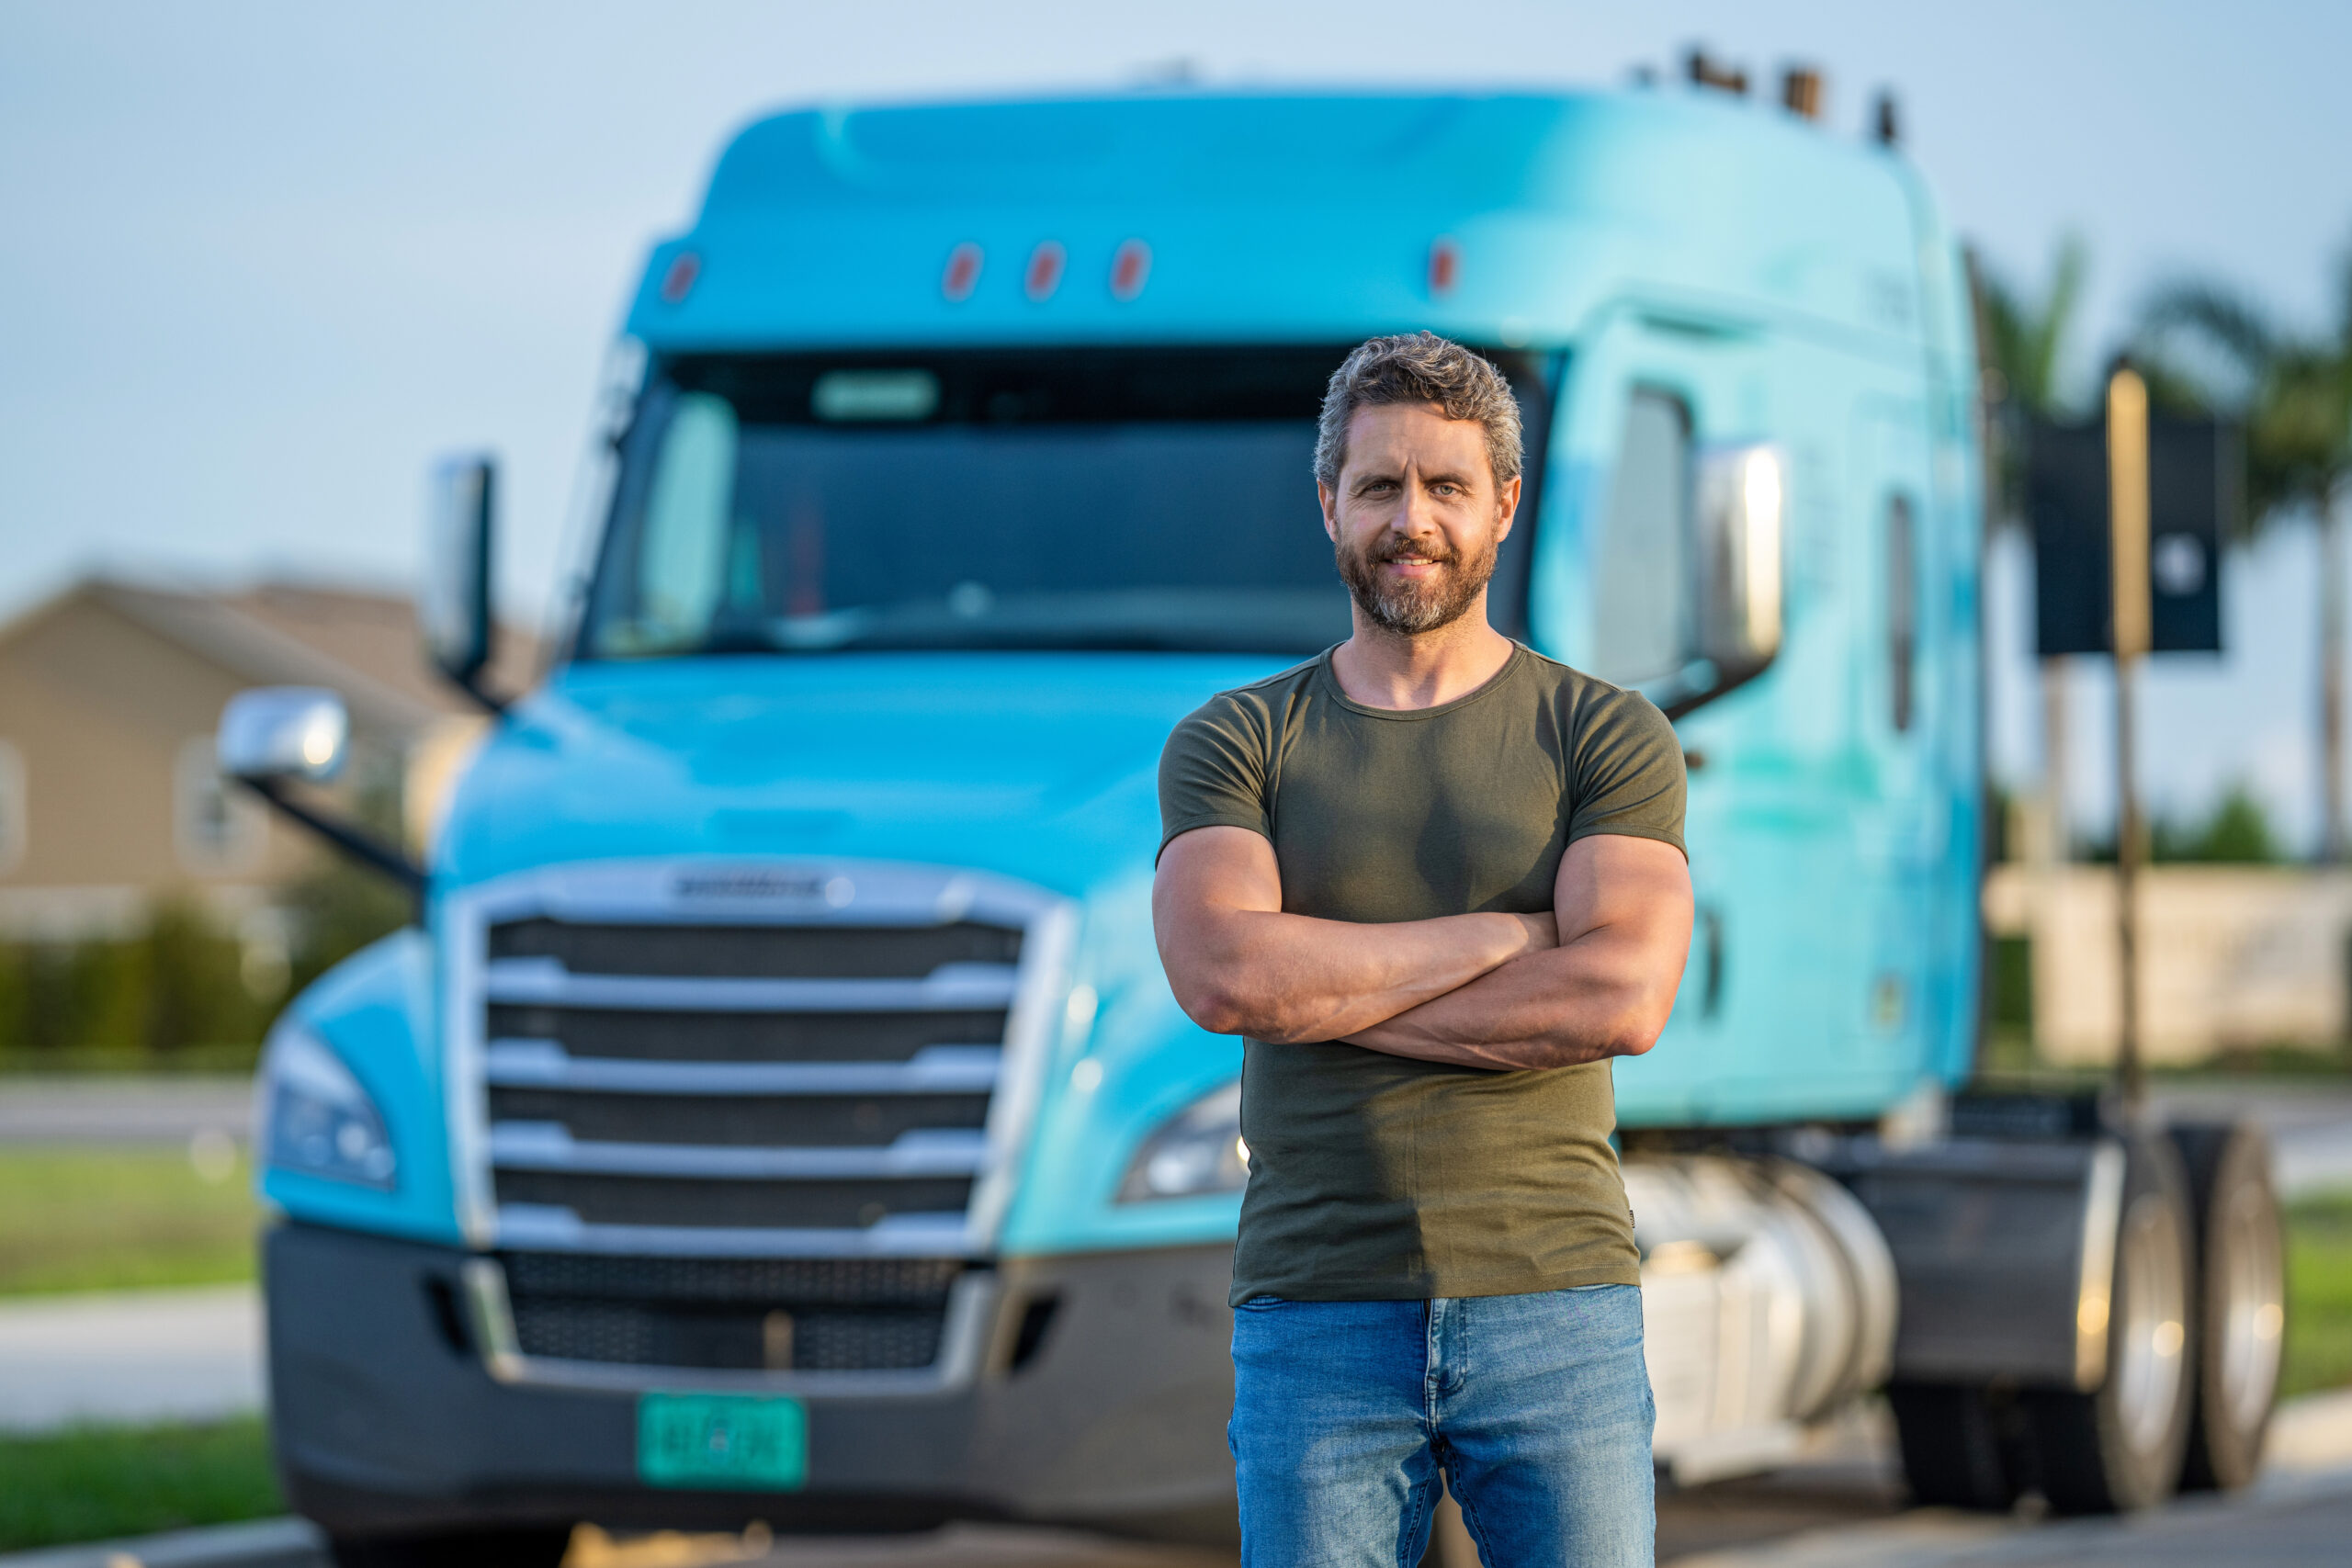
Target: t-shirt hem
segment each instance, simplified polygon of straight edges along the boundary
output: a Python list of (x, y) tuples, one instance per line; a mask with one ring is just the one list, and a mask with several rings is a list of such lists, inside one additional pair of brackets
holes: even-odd
[(1267, 829), (1263, 819), (1237, 813), (1214, 813), (1180, 820), (1166, 827), (1155, 855), (1155, 863), (1173, 839), (1186, 832), (1211, 826), (1233, 826), (1268, 837)]
[(1608, 835), (1631, 837), (1666, 843), (1682, 852), (1687, 863), (1690, 858), (1688, 848), (1681, 837), (1669, 831), (1634, 825), (1623, 825), (1612, 823), (1599, 823), (1570, 830), (1565, 842), (1572, 843), (1586, 838)]
[(1442, 1279), (1419, 1283), (1385, 1278), (1348, 1280), (1287, 1280), (1277, 1279), (1244, 1280), (1238, 1275), (1227, 1302), (1232, 1308), (1263, 1296), (1304, 1302), (1454, 1299), (1532, 1294), (1591, 1285), (1617, 1284), (1640, 1286), (1639, 1266), (1613, 1262), (1532, 1277), (1518, 1275), (1498, 1280)]

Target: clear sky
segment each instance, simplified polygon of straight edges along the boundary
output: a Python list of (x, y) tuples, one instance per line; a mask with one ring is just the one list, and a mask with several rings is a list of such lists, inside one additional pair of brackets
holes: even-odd
[[(1182, 5), (982, 3), (354, 4), (0, 3), (0, 614), (95, 567), (224, 580), (266, 571), (399, 582), (414, 567), (424, 468), (436, 452), (487, 445), (506, 459), (504, 574), (514, 605), (536, 612), (562, 570), (569, 500), (598, 362), (646, 243), (684, 221), (721, 138), (758, 110), (818, 100), (1115, 86), (1182, 59), (1210, 83), (1610, 84), (1644, 62), (1671, 73), (1692, 40), (1766, 78), (1792, 60), (1826, 68), (1833, 128), (1856, 134), (1879, 85), (1898, 89), (1907, 142), (1965, 232), (2005, 271), (2037, 284), (2059, 233), (2078, 231), (2094, 253), (2093, 292), (2072, 366), (2085, 379), (2153, 283), (2190, 269), (2235, 277), (2291, 318), (2326, 319), (2335, 259), (2352, 232), (2351, 6), (2326, 4), (2014, 3), (1532, 4), (1524, 0), (1188, 0)], [(2159, 803), (2191, 807), (2229, 777), (2247, 776), (2301, 832), (2312, 818), (2309, 541), (2284, 533), (2236, 575), (2228, 611), (2241, 647), (2221, 666), (2160, 671), (2150, 684), (2151, 769)], [(2031, 771), (2037, 725), (2013, 635), (2000, 667), (1996, 760), (2013, 776)], [(2098, 752), (2078, 766), (2087, 812), (2100, 796)], [(2086, 742), (2105, 710), (2085, 686)]]

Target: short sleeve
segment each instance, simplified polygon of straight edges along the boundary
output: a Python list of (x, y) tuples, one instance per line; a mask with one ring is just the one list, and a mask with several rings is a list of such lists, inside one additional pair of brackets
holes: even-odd
[(1265, 725), (1242, 704), (1223, 694), (1202, 706), (1178, 724), (1164, 746), (1159, 771), (1159, 795), (1161, 820), (1160, 851), (1178, 835), (1203, 827), (1225, 825), (1247, 829), (1272, 839), (1271, 807), (1272, 745)]
[(1609, 689), (1589, 703), (1576, 728), (1569, 784), (1567, 842), (1602, 833), (1651, 839), (1670, 844), (1689, 857), (1683, 835), (1686, 789), (1684, 760), (1679, 740), (1667, 717), (1646, 698), (1635, 692)]

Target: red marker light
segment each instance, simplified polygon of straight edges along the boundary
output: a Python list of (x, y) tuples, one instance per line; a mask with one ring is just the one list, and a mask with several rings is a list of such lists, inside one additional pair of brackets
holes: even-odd
[(1123, 302), (1134, 299), (1142, 292), (1148, 276), (1151, 262), (1151, 253), (1148, 244), (1139, 240), (1131, 239), (1121, 243), (1114, 254), (1112, 270), (1110, 288), (1114, 299)]
[(687, 250), (675, 255), (664, 274), (660, 288), (661, 298), (666, 302), (674, 305), (682, 302), (692, 289), (701, 271), (701, 262), (697, 254)]
[(950, 302), (960, 302), (969, 298), (974, 290), (981, 272), (983, 258), (981, 247), (975, 243), (967, 242), (956, 244), (951, 251), (942, 278), (942, 293)]
[(1429, 288), (1432, 295), (1443, 296), (1452, 293), (1457, 281), (1459, 270), (1459, 248), (1452, 238), (1441, 238), (1432, 243), (1429, 257)]
[(1042, 302), (1051, 297), (1060, 283), (1066, 263), (1066, 251), (1061, 243), (1050, 240), (1040, 243), (1031, 254), (1024, 276), (1024, 292), (1033, 302)]

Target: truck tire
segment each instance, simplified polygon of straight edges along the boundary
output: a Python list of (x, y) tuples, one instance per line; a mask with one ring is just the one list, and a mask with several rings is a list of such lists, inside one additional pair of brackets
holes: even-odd
[(2195, 1389), (2194, 1244), (2186, 1173), (2169, 1138), (2135, 1134), (2129, 1142), (2109, 1306), (2107, 1373), (2094, 1393), (2031, 1392), (2024, 1399), (2033, 1431), (2040, 1486), (2054, 1510), (2073, 1514), (2132, 1511), (2154, 1506), (2172, 1495), (2181, 1472)]
[(1984, 1390), (1974, 1387), (1894, 1383), (1886, 1392), (1896, 1424), (1903, 1468), (1916, 1505), (2001, 1512), (2011, 1508), (2022, 1490), (2014, 1443), (2006, 1439), (1996, 1410)]
[(336, 1568), (560, 1568), (573, 1532), (567, 1527), (487, 1530), (416, 1536), (332, 1538), (328, 1547)]
[(2187, 1172), (2195, 1243), (2198, 1291), (2196, 1374), (2190, 1431), (2179, 1484), (2183, 1490), (2227, 1490), (2245, 1486), (2256, 1474), (2275, 1394), (2283, 1340), (2284, 1294), (2281, 1230), (2267, 1136), (2252, 1124), (2190, 1123), (2173, 1126), (2171, 1134)]

